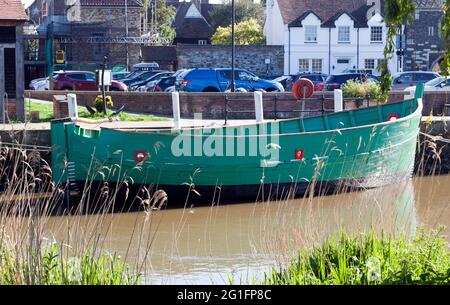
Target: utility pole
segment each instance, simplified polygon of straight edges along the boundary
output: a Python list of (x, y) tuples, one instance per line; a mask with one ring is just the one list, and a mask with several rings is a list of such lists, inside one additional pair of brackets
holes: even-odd
[[(128, 0), (125, 0), (125, 30), (126, 40), (128, 37), (128, 5), (127, 7)], [(126, 48), (126, 70), (129, 71), (129, 56), (128, 43), (128, 39), (125, 46)]]
[(106, 66), (107, 61), (107, 57), (105, 55), (102, 68), (101, 81), (101, 90), (102, 94), (103, 110), (104, 114), (106, 114), (106, 109), (107, 105), (105, 96), (105, 92), (104, 77)]
[(231, 86), (230, 88), (231, 92), (235, 92), (235, 0), (232, 0), (232, 55), (231, 62), (232, 60), (231, 75)]

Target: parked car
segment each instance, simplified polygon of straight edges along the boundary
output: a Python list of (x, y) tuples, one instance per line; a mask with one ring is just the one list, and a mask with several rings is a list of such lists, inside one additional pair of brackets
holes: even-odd
[[(425, 92), (433, 92), (437, 91), (446, 92), (450, 92), (450, 77), (448, 76), (446, 77), (438, 77), (433, 79), (429, 81), (424, 84), (424, 88)], [(405, 88), (404, 91), (411, 91), (415, 89), (415, 86), (412, 86)]]
[(351, 69), (347, 68), (342, 71), (344, 73), (354, 73), (369, 74), (373, 74), (373, 70), (371, 69)]
[(153, 75), (147, 79), (140, 82), (134, 83), (130, 88), (131, 91), (148, 91), (148, 87), (153, 85), (153, 83), (157, 81), (163, 77), (167, 77), (172, 75), (175, 72), (166, 71), (168, 72), (161, 72)]
[(323, 91), (325, 88), (325, 82), (327, 78), (327, 74), (317, 73), (300, 73), (298, 74), (293, 76), (290, 82), (287, 83), (287, 91), (291, 91), (292, 89), (293, 84), (299, 79), (303, 78), (308, 79), (312, 81), (314, 85), (314, 91)]
[(130, 87), (135, 85), (146, 81), (155, 74), (163, 72), (167, 72), (168, 71), (157, 70), (154, 70), (150, 71), (138, 71), (135, 73), (126, 78), (121, 80), (123, 83)]
[(29, 88), (33, 90), (48, 90), (48, 77), (43, 77), (45, 78), (40, 78), (32, 80), (29, 85)]
[(140, 63), (133, 65), (133, 71), (146, 71), (159, 70), (159, 64), (155, 62), (151, 62), (153, 63)]
[(292, 81), (292, 76), (290, 75), (283, 75), (273, 79), (271, 80), (278, 82), (282, 85), (286, 92), (287, 90), (288, 92), (288, 86), (292, 87), (291, 83)]
[(128, 77), (129, 74), (130, 76), (130, 72), (126, 71), (122, 71), (124, 72), (112, 72), (112, 76), (113, 80), (120, 80), (124, 79)]
[[(69, 90), (92, 91), (97, 91), (98, 87), (95, 73), (87, 71), (66, 71), (57, 73), (54, 77), (53, 90)], [(128, 91), (127, 86), (119, 81), (112, 80), (108, 90), (113, 91)]]
[(402, 72), (394, 74), (393, 77), (392, 90), (400, 90), (408, 87), (417, 85), (419, 83), (425, 83), (431, 80), (441, 76), (437, 72), (419, 71), (412, 71), (408, 72)]
[(335, 89), (340, 89), (343, 84), (350, 80), (354, 80), (363, 81), (370, 80), (374, 82), (379, 83), (379, 81), (377, 77), (370, 74), (362, 73), (340, 73), (342, 74), (337, 74), (328, 76), (327, 80), (326, 78), (325, 90), (330, 91), (334, 90)]
[[(231, 68), (214, 68), (212, 69), (204, 68), (194, 69), (188, 70), (178, 76), (175, 83), (177, 91), (198, 92), (225, 92), (229, 87), (231, 83)], [(284, 88), (279, 82), (261, 79), (251, 72), (243, 69), (235, 69), (235, 87), (244, 89), (247, 91), (252, 91), (255, 89), (261, 89), (267, 91), (273, 91), (284, 92)]]

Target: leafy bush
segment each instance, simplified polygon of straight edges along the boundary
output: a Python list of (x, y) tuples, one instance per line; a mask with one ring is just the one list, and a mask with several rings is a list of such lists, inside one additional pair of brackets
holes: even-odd
[(328, 239), (322, 246), (315, 247), (310, 250), (303, 250), (286, 269), (275, 270), (271, 273), (265, 275), (264, 284), (351, 284), (356, 285), (391, 284), (450, 284), (450, 256), (449, 245), (444, 236), (437, 229), (429, 234), (420, 229), (413, 239), (402, 237), (396, 238), (384, 235), (379, 236), (375, 233), (349, 236), (343, 233), (337, 237)]
[(342, 87), (344, 97), (357, 98), (362, 98), (367, 97), (374, 100), (383, 100), (381, 89), (378, 83), (368, 80), (362, 82), (354, 80), (348, 80)]
[[(95, 100), (94, 103), (94, 107), (96, 108), (97, 112), (103, 112), (104, 110), (103, 104), (103, 100), (101, 95), (98, 95)], [(106, 101), (106, 105), (108, 109), (109, 108), (113, 106), (113, 104), (111, 96), (105, 96)]]

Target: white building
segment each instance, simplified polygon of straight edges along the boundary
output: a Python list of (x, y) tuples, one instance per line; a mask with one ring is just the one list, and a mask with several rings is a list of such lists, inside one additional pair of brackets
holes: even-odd
[[(387, 29), (382, 18), (383, 1), (377, 0), (267, 0), (267, 8), (266, 21), (264, 30), (268, 45), (284, 45), (285, 53), (285, 74), (295, 74), (299, 72), (319, 72), (327, 74), (335, 74), (343, 72), (348, 69), (370, 69), (375, 76), (381, 74), (377, 69), (379, 61), (384, 59), (383, 52), (386, 41)], [(388, 63), (391, 73), (398, 72), (397, 57)]]

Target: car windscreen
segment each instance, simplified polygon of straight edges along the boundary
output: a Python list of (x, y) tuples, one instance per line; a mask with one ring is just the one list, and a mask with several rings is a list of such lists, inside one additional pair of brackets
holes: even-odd
[(436, 78), (435, 78), (425, 83), (424, 85), (429, 86), (436, 86), (440, 84), (444, 79), (443, 77), (438, 77)]

